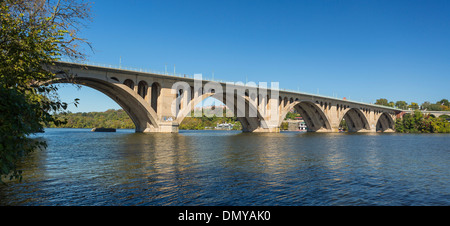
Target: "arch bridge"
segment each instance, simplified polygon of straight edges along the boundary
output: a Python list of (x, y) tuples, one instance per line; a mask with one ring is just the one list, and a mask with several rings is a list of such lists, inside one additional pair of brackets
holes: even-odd
[(240, 122), (244, 132), (279, 132), (281, 124), (287, 113), (294, 109), (301, 114), (310, 132), (338, 132), (340, 122), (345, 119), (350, 132), (394, 132), (394, 119), (400, 110), (388, 107), (304, 93), (279, 90), (278, 87), (250, 87), (240, 83), (232, 84), (223, 82), (199, 81), (193, 78), (112, 68), (65, 62), (57, 62), (49, 68), (57, 74), (57, 79), (52, 83), (74, 83), (90, 87), (104, 93), (122, 107), (134, 122), (136, 132), (178, 132), (178, 127), (184, 118), (191, 115), (194, 106), (209, 96), (224, 102)]

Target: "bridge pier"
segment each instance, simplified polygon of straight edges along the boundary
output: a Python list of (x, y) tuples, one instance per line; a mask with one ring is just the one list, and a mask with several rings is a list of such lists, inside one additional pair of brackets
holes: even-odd
[(159, 128), (150, 127), (146, 128), (142, 131), (137, 131), (135, 132), (153, 133), (178, 133), (179, 131), (179, 126), (177, 123), (173, 122), (163, 122), (159, 123)]
[(264, 128), (260, 127), (258, 128), (253, 131), (250, 132), (263, 133), (279, 133), (280, 131), (280, 127), (270, 128)]

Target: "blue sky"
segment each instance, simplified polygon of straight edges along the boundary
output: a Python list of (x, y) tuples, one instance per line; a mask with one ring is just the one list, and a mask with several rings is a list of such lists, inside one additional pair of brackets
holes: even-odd
[[(279, 82), (280, 87), (305, 92), (350, 99), (370, 103), (379, 98), (386, 98), (393, 101), (402, 100), (421, 103), (425, 101), (435, 102), (443, 98), (450, 99), (450, 1), (394, 1), (366, 1), (362, 0), (352, 1), (252, 1), (248, 0), (232, 1), (175, 1), (171, 0), (157, 1), (122, 1), (100, 0), (94, 2), (92, 10), (93, 20), (83, 31), (81, 35), (93, 44), (94, 51), (86, 50), (89, 61), (117, 65), (121, 56), (123, 66), (147, 68), (163, 71), (166, 64), (171, 71), (176, 64), (176, 72), (189, 74), (202, 73), (205, 78), (214, 73), (214, 78), (234, 81)], [(61, 99), (70, 103), (75, 97), (80, 99), (79, 108), (69, 107), (71, 112), (101, 111), (121, 108), (107, 97), (99, 92), (86, 87), (79, 90), (70, 85), (64, 85), (60, 90)]]

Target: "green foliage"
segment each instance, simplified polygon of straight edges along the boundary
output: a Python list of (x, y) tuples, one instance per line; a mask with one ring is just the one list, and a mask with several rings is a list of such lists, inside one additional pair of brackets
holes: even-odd
[(434, 104), (432, 104), (429, 102), (428, 101), (423, 103), (422, 105), (422, 109), (426, 109), (429, 111), (450, 111), (450, 104), (448, 100), (447, 99), (443, 99), (439, 101), (438, 101)]
[(57, 87), (53, 85), (42, 85), (56, 76), (48, 70), (49, 66), (62, 55), (73, 57), (81, 56), (81, 53), (76, 51), (77, 47), (77, 41), (81, 41), (76, 34), (76, 21), (86, 16), (87, 10), (87, 5), (68, 0), (55, 2), (42, 0), (1, 0), (0, 6), (0, 95), (2, 102), (0, 109), (0, 181), (3, 176), (21, 179), (21, 171), (17, 169), (17, 163), (22, 156), (39, 147), (45, 147), (45, 142), (40, 142), (29, 139), (28, 135), (43, 130), (43, 124), (51, 123), (58, 124), (65, 123), (52, 116), (51, 112), (67, 109), (67, 103), (61, 102), (56, 93)]
[(339, 129), (340, 127), (343, 131), (348, 132), (348, 126), (345, 119), (343, 121), (342, 119), (339, 125)]
[(395, 102), (395, 107), (405, 110), (407, 110), (408, 106), (407, 102), (403, 101), (399, 101)]
[(419, 109), (431, 111), (450, 111), (450, 103), (447, 99), (443, 99), (433, 104), (428, 101), (426, 101), (419, 106), (419, 104), (414, 102), (413, 101), (410, 105), (405, 101), (396, 101), (395, 104), (391, 100), (391, 102), (384, 98), (379, 98), (381, 99), (377, 99), (375, 104), (392, 107), (396, 107), (403, 110), (407, 110), (410, 109), (415, 110)]
[(287, 122), (282, 122), (280, 126), (280, 130), (288, 130), (289, 128), (289, 123)]
[(439, 101), (435, 104), (439, 104), (445, 106), (450, 107), (450, 103), (447, 99), (443, 99)]
[(436, 118), (431, 116), (427, 114), (423, 115), (419, 110), (415, 110), (413, 114), (405, 114), (403, 117), (396, 120), (395, 128), (397, 132), (408, 133), (450, 133), (450, 122), (447, 121), (445, 117), (440, 117)]
[(51, 128), (92, 128), (97, 127), (123, 129), (130, 129), (135, 128), (134, 124), (127, 114), (123, 109), (117, 110), (111, 109), (104, 112), (72, 113), (60, 113), (55, 116), (60, 120), (65, 121), (65, 123), (57, 125), (53, 123), (49, 123), (47, 126)]
[[(50, 122), (47, 126), (51, 128), (88, 128), (101, 127), (105, 128), (128, 129), (136, 128), (134, 124), (127, 114), (123, 109), (116, 110), (112, 109), (103, 112), (63, 113), (57, 114), (56, 118), (66, 123), (56, 125), (56, 124)], [(179, 126), (179, 129), (184, 130), (202, 130), (216, 127), (220, 123), (228, 123), (235, 124), (232, 130), (241, 130), (241, 126), (236, 117), (218, 117), (214, 115), (213, 117), (207, 117), (204, 113), (201, 117), (186, 117)]]
[(188, 117), (184, 118), (182, 122), (180, 123), (179, 128), (181, 130), (202, 130), (210, 128), (215, 128), (218, 124), (225, 123), (229, 123), (234, 124), (233, 128), (231, 129), (236, 130), (241, 130), (242, 128), (241, 124), (240, 123), (237, 119), (236, 117), (225, 117), (226, 115), (225, 110), (223, 114), (224, 117), (216, 117), (218, 116), (214, 115), (211, 117), (207, 117), (203, 111), (202, 116), (203, 117)]
[(299, 114), (295, 112), (288, 112), (286, 115), (285, 120), (292, 119), (290, 120), (295, 120), (296, 117), (300, 117), (300, 114)]
[(34, 150), (36, 147), (46, 147), (45, 143), (33, 140), (26, 136), (42, 129), (40, 125), (33, 122), (40, 121), (40, 112), (35, 110), (37, 103), (29, 103), (27, 97), (16, 90), (0, 87), (0, 98), (3, 102), (0, 106), (0, 175), (9, 175), (10, 179), (22, 179), (21, 172), (16, 166), (18, 160), (23, 156)]
[(419, 105), (417, 103), (413, 102), (408, 106), (408, 107), (414, 110), (415, 110), (419, 109)]
[(379, 98), (381, 99), (377, 99), (375, 104), (385, 106), (389, 106), (388, 100), (384, 98)]

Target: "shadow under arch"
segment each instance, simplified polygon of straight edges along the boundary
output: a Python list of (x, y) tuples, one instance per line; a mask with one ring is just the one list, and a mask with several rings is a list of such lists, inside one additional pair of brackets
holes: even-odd
[(308, 101), (301, 101), (296, 100), (298, 101), (294, 101), (285, 107), (280, 116), (279, 127), (286, 116), (286, 114), (292, 109), (294, 109), (301, 114), (302, 117), (306, 124), (308, 132), (326, 132), (333, 131), (329, 120), (322, 110), (315, 103)]
[(376, 131), (379, 132), (393, 132), (394, 130), (395, 123), (393, 119), (386, 113), (382, 113), (379, 118), (376, 125)]
[[(248, 97), (244, 97), (236, 94), (213, 93), (209, 92), (193, 98), (187, 105), (187, 107), (182, 108), (177, 115), (177, 123), (180, 124), (184, 118), (190, 115), (194, 107), (205, 99), (209, 97), (213, 98), (225, 104), (228, 108), (233, 110), (233, 114), (236, 116), (237, 120), (241, 123), (243, 132), (252, 132), (256, 130), (261, 127), (268, 127), (263, 117), (260, 113), (254, 102)], [(245, 103), (245, 110), (240, 108), (241, 106), (238, 107), (238, 103), (243, 103), (241, 102)], [(230, 105), (230, 101), (225, 101), (233, 98), (232, 105)], [(253, 112), (254, 116), (249, 112)], [(224, 117), (227, 115), (223, 115)]]
[(57, 78), (47, 83), (72, 83), (89, 87), (101, 92), (109, 97), (119, 105), (129, 116), (135, 125), (135, 132), (151, 132), (159, 128), (157, 121), (157, 115), (150, 107), (141, 96), (136, 93), (126, 85), (115, 81), (111, 82), (93, 78), (80, 77), (68, 78)]
[(360, 109), (354, 108), (348, 108), (350, 109), (346, 109), (346, 110), (341, 118), (339, 118), (339, 122), (341, 122), (344, 118), (348, 127), (348, 131), (351, 132), (355, 132), (367, 130), (368, 132), (370, 129), (370, 125), (367, 118), (366, 117)]
[(152, 109), (153, 109), (155, 113), (158, 113), (158, 105), (160, 101), (158, 101), (160, 96), (161, 90), (161, 85), (157, 82), (153, 82), (150, 87), (151, 87), (151, 91), (150, 95), (151, 97), (151, 101), (150, 99), (151, 104), (150, 104)]

